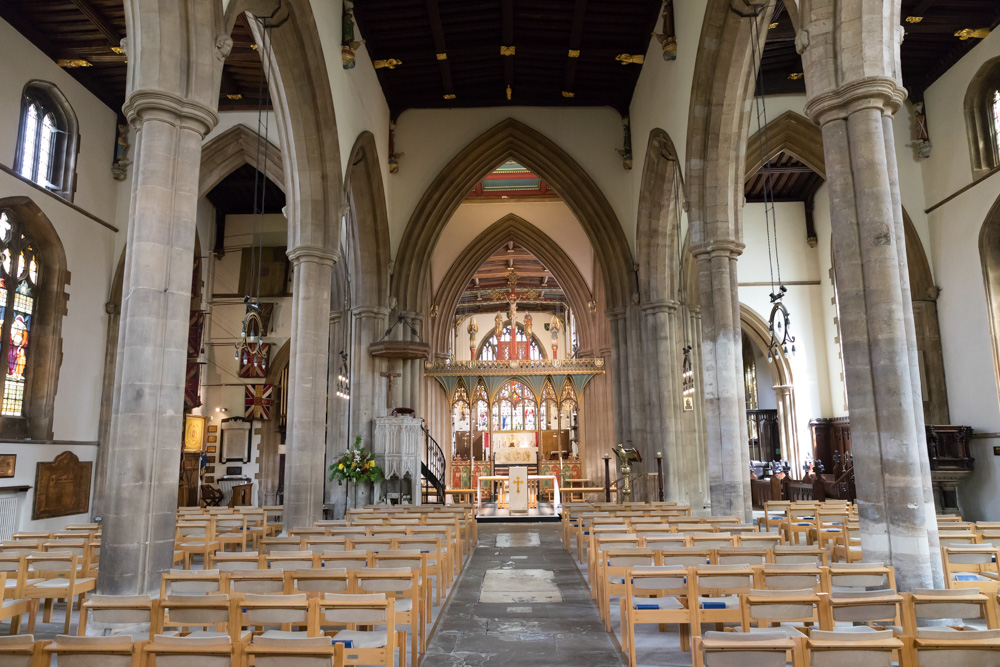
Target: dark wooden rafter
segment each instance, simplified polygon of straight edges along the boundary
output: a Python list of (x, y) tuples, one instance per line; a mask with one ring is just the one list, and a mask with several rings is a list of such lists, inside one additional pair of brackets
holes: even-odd
[[(513, 0), (501, 0), (501, 47), (515, 47), (514, 36), (514, 23)], [(512, 100), (514, 80), (514, 55), (505, 55), (503, 59), (504, 80), (507, 91), (508, 98)]]
[[(426, 0), (427, 11), (440, 72), (443, 92), (444, 97), (456, 95), (454, 88), (450, 64), (447, 57), (447, 49), (444, 30), (438, 0)], [(443, 59), (440, 54), (444, 54)]]
[(88, 0), (70, 0), (73, 4), (90, 22), (97, 30), (107, 38), (111, 46), (119, 46), (123, 35), (110, 23), (104, 17)]
[(584, 23), (587, 7), (587, 0), (575, 0), (567, 52), (567, 56), (563, 89), (565, 93), (575, 94), (575, 87), (576, 71), (583, 39)]

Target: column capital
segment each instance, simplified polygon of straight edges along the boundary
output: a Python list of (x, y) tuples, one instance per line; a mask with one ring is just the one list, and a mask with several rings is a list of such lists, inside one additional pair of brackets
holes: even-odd
[(643, 312), (649, 314), (656, 314), (664, 312), (668, 313), (672, 313), (676, 311), (680, 305), (680, 303), (674, 300), (658, 300), (642, 304), (640, 307)]
[(147, 120), (156, 120), (168, 123), (180, 128), (193, 130), (203, 137), (219, 123), (219, 116), (216, 110), (208, 106), (166, 91), (151, 89), (139, 89), (131, 92), (123, 106), (123, 112), (131, 125), (137, 128)]
[(310, 245), (303, 245), (288, 250), (286, 254), (293, 266), (306, 262), (309, 262), (331, 266), (331, 267), (339, 261), (341, 257), (339, 252), (318, 246)]
[(402, 310), (399, 314), (405, 318), (413, 323), (423, 323), (425, 316), (421, 313), (413, 311)]
[(893, 78), (885, 77), (867, 77), (845, 83), (835, 89), (822, 92), (810, 98), (807, 102), (804, 109), (807, 116), (821, 126), (835, 120), (844, 119), (863, 109), (875, 109), (884, 115), (894, 115), (901, 106), (907, 95), (907, 91)]
[(605, 314), (608, 319), (613, 321), (622, 319), (626, 316), (627, 309), (623, 307), (616, 307), (612, 308), (606, 309)]
[(746, 245), (739, 241), (731, 239), (716, 239), (697, 244), (690, 247), (691, 254), (697, 259), (701, 259), (703, 256), (707, 259), (719, 257), (727, 257), (735, 259), (741, 255)]
[(383, 307), (359, 306), (351, 309), (351, 314), (355, 316), (363, 316), (387, 318), (390, 312), (390, 309)]

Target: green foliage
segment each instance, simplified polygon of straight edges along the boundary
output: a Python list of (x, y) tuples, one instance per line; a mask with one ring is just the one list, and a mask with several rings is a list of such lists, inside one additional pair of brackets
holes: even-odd
[(359, 434), (355, 439), (354, 445), (350, 446), (329, 468), (330, 472), (330, 480), (355, 482), (364, 481), (375, 482), (381, 480), (385, 474), (377, 464), (373, 453), (362, 446), (362, 438)]

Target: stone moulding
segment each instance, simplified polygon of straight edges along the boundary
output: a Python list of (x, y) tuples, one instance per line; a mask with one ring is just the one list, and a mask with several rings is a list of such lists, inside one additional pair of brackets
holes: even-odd
[(581, 374), (595, 375), (605, 373), (604, 367), (605, 363), (603, 358), (590, 358), (546, 360), (470, 361), (450, 362), (446, 361), (424, 362), (425, 375), (429, 377), (446, 376), (464, 376), (474, 373), (478, 375), (548, 375), (554, 373), (566, 375)]

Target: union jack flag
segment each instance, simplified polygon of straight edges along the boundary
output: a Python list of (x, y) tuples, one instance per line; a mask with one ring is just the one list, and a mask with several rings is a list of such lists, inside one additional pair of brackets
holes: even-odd
[(246, 385), (245, 390), (245, 418), (251, 420), (259, 420), (266, 421), (270, 420), (270, 413), (273, 401), (273, 385), (269, 384), (259, 384), (255, 385)]

